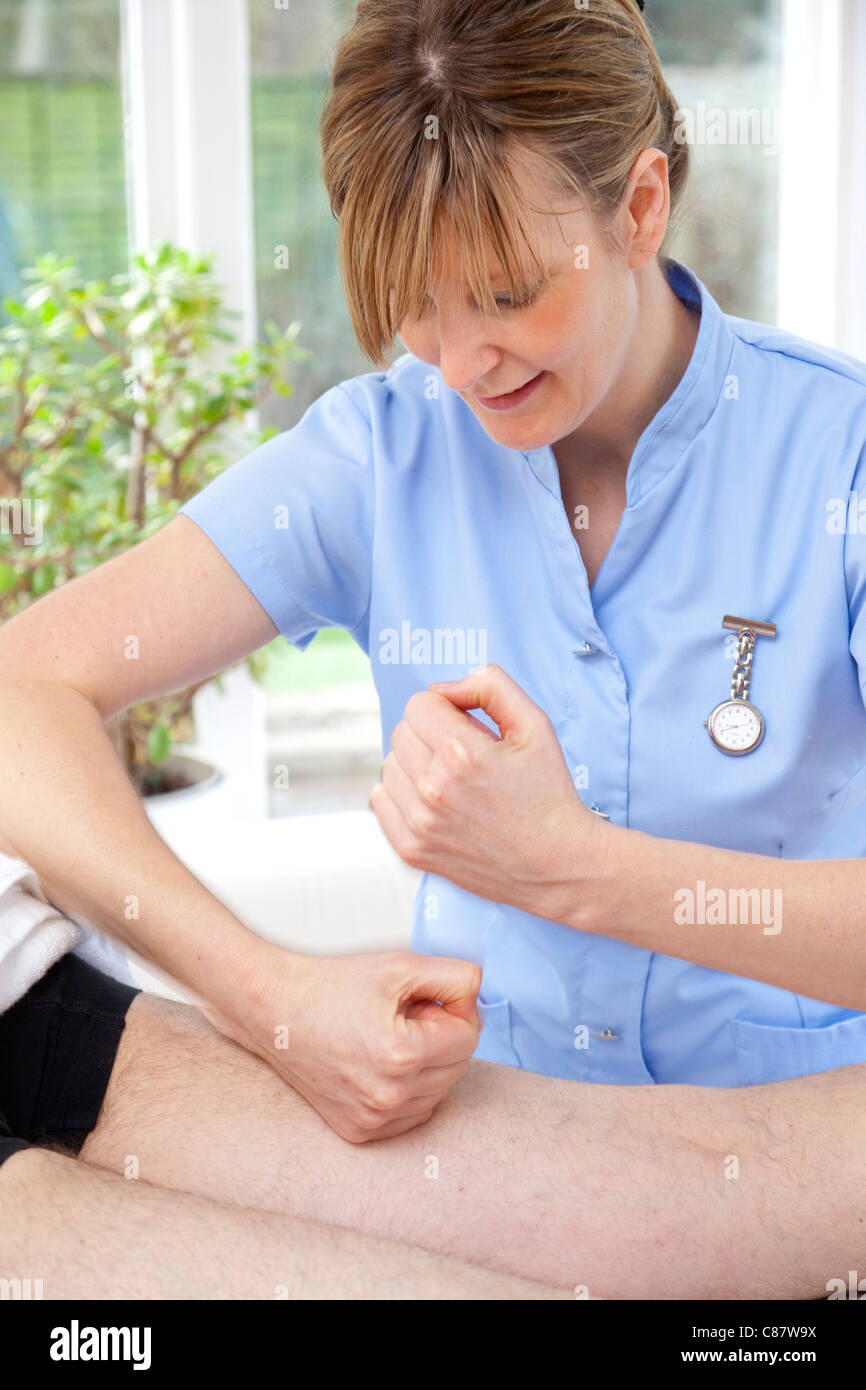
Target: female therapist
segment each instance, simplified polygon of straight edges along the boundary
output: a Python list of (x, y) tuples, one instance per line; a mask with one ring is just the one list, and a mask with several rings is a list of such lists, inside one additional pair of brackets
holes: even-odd
[(866, 715), (861, 690), (866, 652), (866, 539), (847, 523), (848, 495), (866, 487), (866, 368), (857, 361), (774, 328), (726, 316), (697, 276), (659, 251), (686, 174), (687, 153), (646, 26), (635, 0), (433, 3), (372, 2), (340, 43), (322, 129), (325, 180), (340, 227), (340, 259), (357, 338), (373, 361), (398, 333), (408, 351), (390, 367), (341, 382), (312, 404), (298, 424), (230, 469), (180, 510), (212, 539), (290, 642), (303, 649), (322, 626), (344, 626), (370, 656), (382, 707), (384, 770), (370, 802), (395, 849), (424, 872), (414, 914), (414, 949), (482, 965), (480, 1057), (564, 1078), (618, 1083), (687, 1082), (724, 1086), (779, 1080), (866, 1059)]
[[(479, 1056), (561, 1077), (616, 1083), (693, 1082), (722, 1086), (773, 1080), (866, 1060), (866, 863), (866, 718), (859, 675), (866, 656), (866, 540), (838, 516), (866, 480), (866, 367), (772, 328), (726, 317), (702, 283), (661, 251), (688, 169), (674, 106), (636, 0), (472, 0), (365, 0), (339, 46), (321, 130), (326, 187), (340, 223), (340, 260), (356, 334), (375, 370), (329, 388), (294, 425), (213, 480), (158, 535), (37, 602), (0, 633), (0, 850), (34, 865), (52, 902), (120, 938), (196, 990), (221, 1028), (272, 1063), (346, 1138), (384, 1137), (424, 1121), (478, 1043), (474, 1001), (481, 973)], [(422, 869), (411, 957), (301, 958), (259, 940), (196, 882), (151, 828), (104, 736), (103, 718), (133, 701), (190, 683), (280, 633), (301, 650), (326, 626), (344, 627), (370, 656), (382, 707), (384, 766), (370, 803), (396, 850)], [(290, 1024), (292, 1049), (275, 1054), (274, 1025)], [(407, 352), (388, 368), (384, 354), (398, 333)], [(127, 633), (139, 634), (141, 661), (124, 660)], [(134, 923), (122, 911), (130, 892), (142, 903)]]

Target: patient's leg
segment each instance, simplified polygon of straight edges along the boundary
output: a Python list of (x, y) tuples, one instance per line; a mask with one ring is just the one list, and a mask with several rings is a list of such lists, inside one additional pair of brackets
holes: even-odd
[(566, 1298), (566, 1294), (411, 1247), (282, 1215), (220, 1204), (205, 1198), (129, 1180), (66, 1156), (33, 1147), (12, 1155), (0, 1170), (0, 1270), (4, 1279), (29, 1278), (37, 1271), (47, 1299), (431, 1299), (512, 1300)]
[(100, 1123), (81, 1152), (86, 1161), (118, 1168), (134, 1154), (144, 1179), (229, 1201), (346, 1225), (542, 1281), (604, 1297), (818, 1297), (830, 1279), (866, 1265), (866, 1066), (775, 1085), (730, 1091), (679, 1086), (617, 1087), (564, 1082), (476, 1061), (426, 1125), (395, 1139), (355, 1147), (338, 1138), (313, 1111), (263, 1063), (216, 1034), (195, 1009), (141, 997), (132, 1007)]

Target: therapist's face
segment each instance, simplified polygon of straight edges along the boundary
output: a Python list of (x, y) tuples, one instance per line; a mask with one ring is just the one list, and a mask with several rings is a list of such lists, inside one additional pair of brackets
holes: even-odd
[[(605, 402), (623, 372), (636, 329), (639, 302), (634, 272), (653, 258), (654, 250), (612, 252), (589, 213), (552, 214), (535, 212), (527, 223), (535, 252), (551, 274), (550, 284), (541, 284), (527, 305), (508, 309), (500, 319), (477, 310), (462, 279), (458, 253), (445, 221), (437, 222), (436, 263), (440, 270), (430, 288), (431, 308), (423, 317), (404, 320), (397, 328), (403, 344), (414, 356), (439, 368), (444, 382), (465, 400), (489, 435), (504, 446), (530, 450), (558, 441), (585, 423)], [(516, 162), (524, 192), (535, 207), (563, 207), (532, 174), (530, 162)], [(488, 262), (492, 290), (508, 304), (507, 285), (494, 256)], [(633, 241), (636, 227), (628, 206), (620, 227)], [(517, 391), (519, 395), (503, 403), (488, 399)]]

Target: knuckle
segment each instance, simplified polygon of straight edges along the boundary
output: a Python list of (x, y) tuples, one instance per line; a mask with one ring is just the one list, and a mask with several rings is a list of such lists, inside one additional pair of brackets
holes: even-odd
[(376, 1137), (370, 1130), (360, 1130), (355, 1126), (342, 1136), (352, 1144), (369, 1144), (371, 1139)]
[(453, 736), (444, 741), (441, 748), (441, 756), (447, 768), (447, 778), (442, 780), (446, 782), (448, 778), (458, 778), (473, 774), (478, 771), (480, 765), (478, 751), (471, 742), (459, 737)]
[(418, 791), (420, 796), (429, 807), (437, 807), (442, 805), (446, 798), (446, 789), (443, 779), (428, 772), (424, 772), (418, 779)]
[(415, 1057), (412, 1051), (407, 1047), (393, 1046), (388, 1051), (385, 1061), (385, 1067), (391, 1076), (404, 1077), (415, 1069)]
[(417, 844), (414, 834), (409, 823), (404, 820), (392, 833), (392, 843), (400, 857), (408, 862), (408, 857), (417, 850)]
[(352, 1122), (356, 1130), (367, 1138), (383, 1125), (382, 1113), (368, 1103), (356, 1108), (353, 1117)]
[(385, 953), (378, 959), (389, 978), (395, 976), (395, 983), (403, 984), (406, 973), (411, 974), (417, 968), (418, 957), (411, 952), (404, 950), (396, 950)]
[(426, 704), (426, 692), (416, 691), (409, 698), (404, 709), (404, 718), (406, 718), (411, 714), (418, 715)]
[(423, 837), (432, 833), (436, 823), (435, 813), (428, 807), (421, 806), (411, 813), (407, 821), (408, 825), (414, 836)]
[(403, 848), (400, 849), (399, 853), (404, 862), (411, 867), (418, 869), (422, 869), (425, 867), (426, 859), (422, 849), (413, 837), (407, 839)]
[(337, 1131), (344, 1140), (355, 1145), (359, 1145), (368, 1142), (372, 1136), (370, 1132), (364, 1131), (353, 1125), (347, 1125), (342, 1129)]
[(380, 1122), (383, 1113), (393, 1110), (399, 1102), (399, 1090), (395, 1085), (385, 1082), (375, 1085), (367, 1094), (367, 1105), (371, 1111), (375, 1113)]
[(399, 973), (409, 970), (416, 964), (416, 959), (412, 953), (406, 950), (391, 950), (376, 957), (376, 963), (384, 967), (387, 972), (395, 971)]

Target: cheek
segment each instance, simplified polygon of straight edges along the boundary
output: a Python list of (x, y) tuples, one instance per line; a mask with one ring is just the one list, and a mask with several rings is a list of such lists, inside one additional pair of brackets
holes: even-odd
[(422, 323), (405, 321), (397, 328), (397, 335), (407, 351), (420, 360), (434, 365), (438, 360), (439, 354), (438, 336), (432, 325), (426, 325)]
[(540, 312), (525, 343), (524, 352), (532, 351), (534, 361), (557, 377), (573, 396), (579, 398), (587, 405), (594, 404), (604, 394), (619, 369), (624, 332), (623, 306), (613, 295), (595, 294), (554, 301)]

